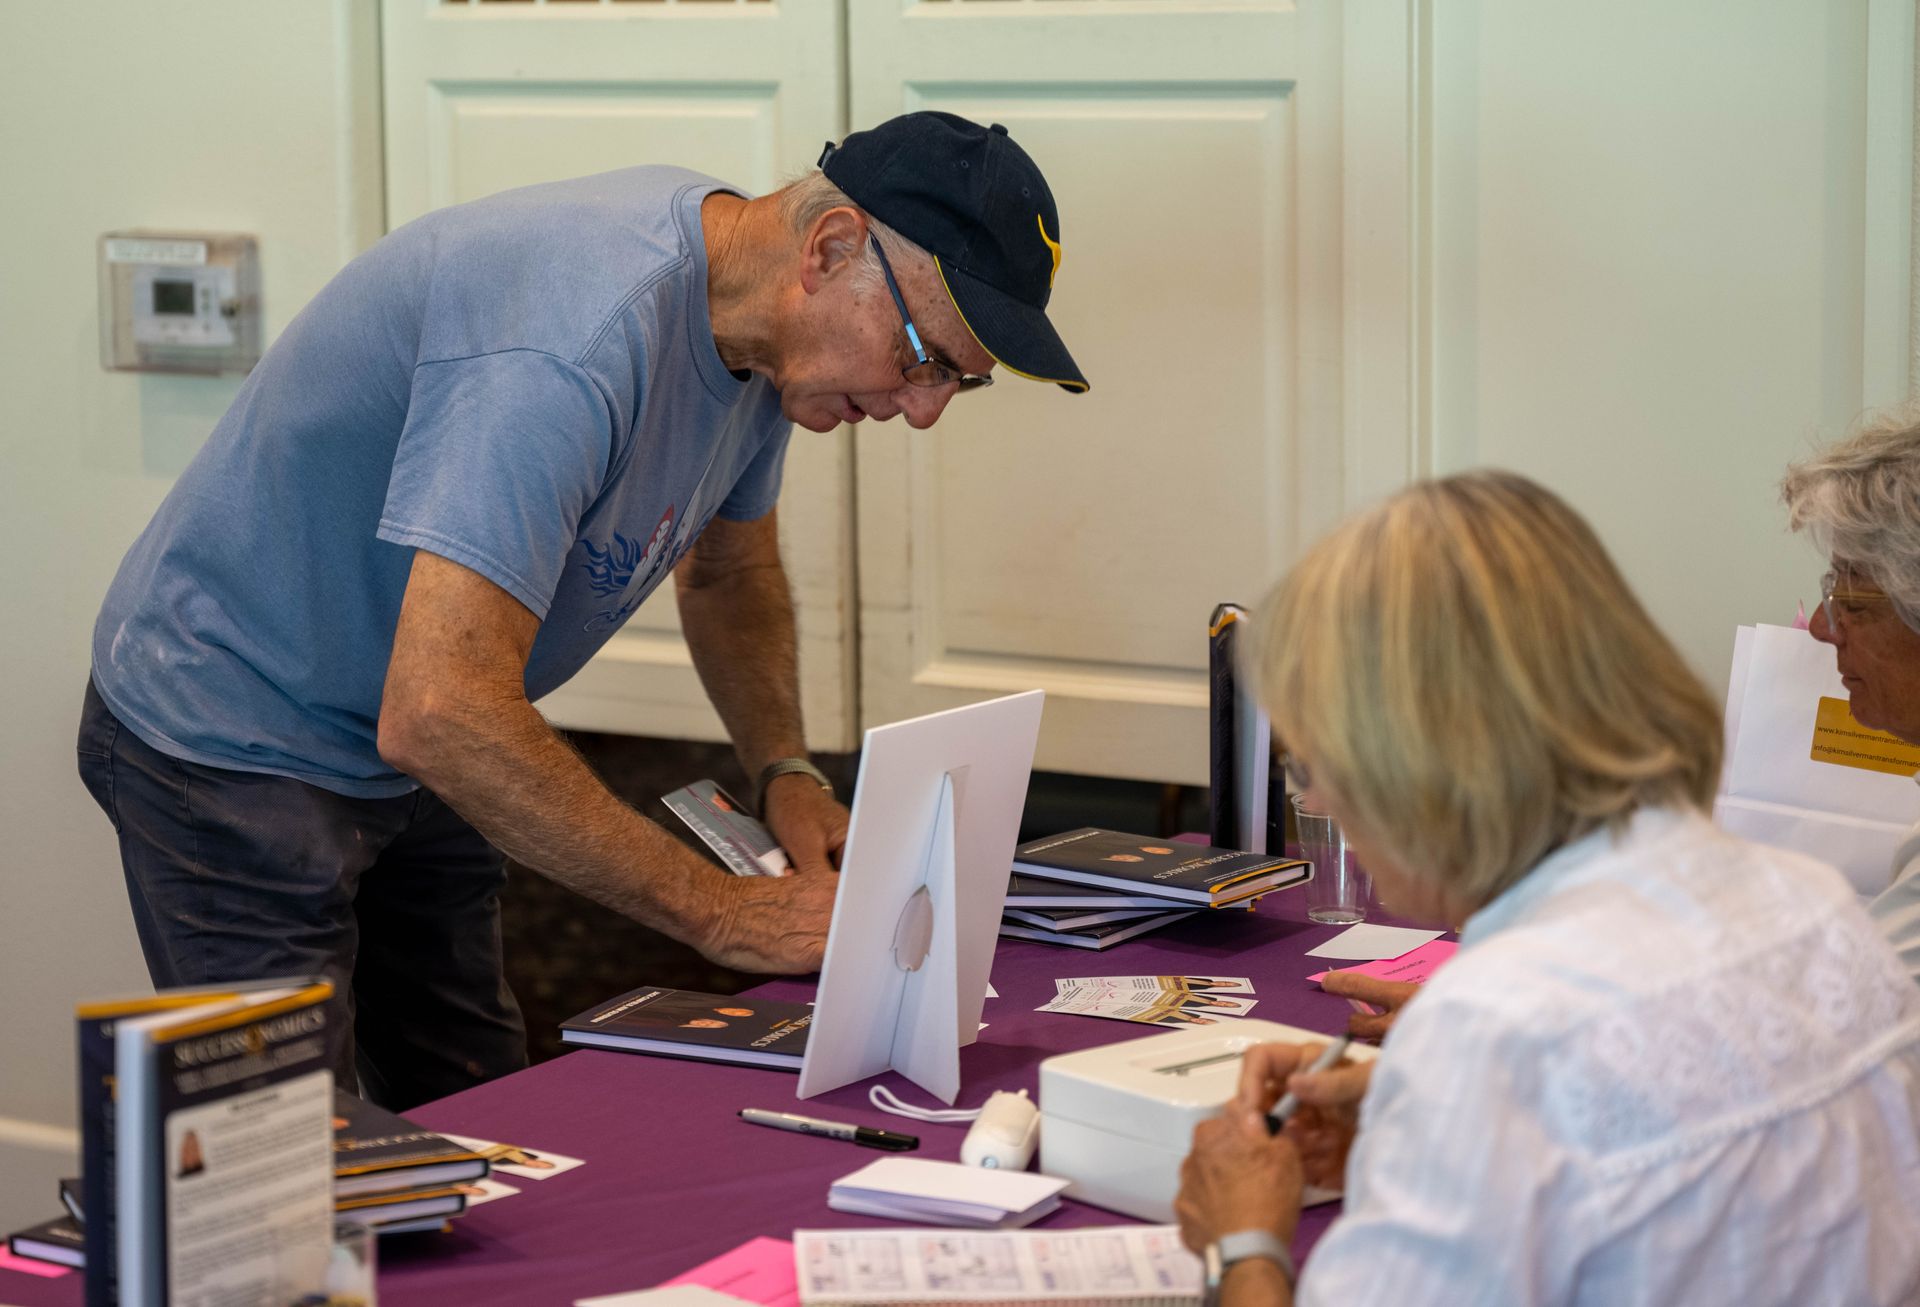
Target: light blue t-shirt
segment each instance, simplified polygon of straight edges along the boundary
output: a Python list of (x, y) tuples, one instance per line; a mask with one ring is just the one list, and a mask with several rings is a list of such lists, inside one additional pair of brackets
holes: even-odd
[(376, 728), (397, 617), (416, 547), (484, 574), (542, 619), (524, 679), (533, 700), (569, 679), (655, 589), (713, 516), (753, 521), (775, 506), (789, 428), (770, 383), (729, 373), (710, 335), (700, 201), (723, 184), (680, 168), (641, 167), (505, 193), (431, 214), (394, 232), (349, 265), (286, 327), (122, 563), (94, 629), (93, 678), (111, 711), (156, 750), (212, 766), (293, 776), (344, 794), (378, 798), (416, 788), (377, 756)]

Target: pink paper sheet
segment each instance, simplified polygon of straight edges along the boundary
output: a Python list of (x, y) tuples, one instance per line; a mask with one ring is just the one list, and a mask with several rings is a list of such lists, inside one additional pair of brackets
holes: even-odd
[[(1424, 983), (1436, 969), (1458, 950), (1457, 941), (1435, 940), (1395, 958), (1378, 960), (1338, 970), (1403, 983)], [(1362, 1012), (1372, 1014), (1378, 1011), (1370, 1005), (1350, 999), (1351, 1006)], [(1309, 976), (1308, 980), (1318, 983), (1331, 973), (1331, 969)]]
[(45, 1278), (53, 1278), (70, 1274), (73, 1268), (30, 1258), (16, 1256), (3, 1246), (0, 1246), (0, 1269), (7, 1269)]
[(789, 1241), (762, 1236), (749, 1241), (668, 1281), (666, 1285), (698, 1285), (767, 1307), (798, 1307), (799, 1301), (793, 1244)]

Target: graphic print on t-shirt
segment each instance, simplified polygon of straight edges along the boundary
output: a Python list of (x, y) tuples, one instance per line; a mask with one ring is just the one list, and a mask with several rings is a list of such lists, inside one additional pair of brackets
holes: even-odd
[(607, 548), (599, 549), (589, 539), (580, 541), (587, 555), (583, 563), (591, 590), (597, 595), (622, 597), (615, 607), (597, 612), (582, 628), (590, 634), (618, 628), (648, 595), (662, 570), (679, 552), (672, 534), (677, 510), (669, 504), (642, 550), (638, 541), (615, 531)]
[(723, 503), (733, 484), (729, 477), (715, 474), (718, 450), (681, 511), (670, 505), (655, 526), (643, 551), (637, 548), (637, 542), (616, 531), (604, 550), (583, 537), (580, 542), (587, 556), (582, 561), (594, 594), (620, 596), (615, 606), (596, 612), (582, 628), (589, 633), (610, 632), (623, 624), (654, 589), (660, 578), (687, 554)]

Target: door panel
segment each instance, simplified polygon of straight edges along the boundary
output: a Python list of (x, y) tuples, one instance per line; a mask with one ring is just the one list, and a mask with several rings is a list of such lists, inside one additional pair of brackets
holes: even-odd
[[(1060, 208), (1064, 256), (1050, 312), (1093, 386), (1085, 397), (1008, 377), (990, 391), (957, 400), (931, 433), (866, 425), (858, 431), (863, 716), (870, 723), (1039, 685), (1050, 693), (1038, 765), (1087, 774), (1204, 782), (1206, 618), (1217, 600), (1255, 601), (1299, 547), (1354, 496), (1411, 475), (1416, 449), (1394, 417), (1403, 382), (1380, 387), (1383, 421), (1371, 445), (1349, 442), (1341, 420), (1345, 358), (1381, 349), (1341, 318), (1347, 253), (1342, 126), (1345, 10), (1337, 4), (1126, 5), (949, 0), (849, 0), (852, 126), (919, 108), (943, 109), (1007, 126), (1045, 171)], [(1373, 216), (1372, 243), (1401, 274), (1383, 293), (1405, 292), (1407, 228)], [(1408, 168), (1410, 142), (1388, 141), (1366, 177)], [(1406, 377), (1410, 344), (1403, 329), (1385, 337), (1387, 370)], [(1360, 42), (1405, 40), (1404, 25), (1380, 24)], [(1405, 96), (1407, 73), (1386, 94)]]
[(430, 208), (527, 184), (584, 175), (607, 169), (611, 161), (626, 159), (685, 166), (727, 179), (754, 179), (763, 187), (776, 177), (775, 102), (771, 89), (713, 88), (712, 92), (553, 83), (540, 85), (453, 84), (432, 88), (429, 103), (430, 138), (437, 146), (429, 161)]

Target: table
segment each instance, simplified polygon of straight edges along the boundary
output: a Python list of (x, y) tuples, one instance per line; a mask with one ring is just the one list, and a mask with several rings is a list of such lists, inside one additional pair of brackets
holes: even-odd
[[(584, 1049), (408, 1112), (423, 1126), (585, 1158), (587, 1165), (539, 1182), (506, 1176), (522, 1193), (481, 1206), (455, 1222), (451, 1233), (382, 1240), (382, 1307), (452, 1303), (462, 1306), (569, 1304), (580, 1297), (651, 1287), (758, 1234), (787, 1237), (795, 1227), (869, 1227), (881, 1221), (833, 1212), (825, 1205), (828, 1184), (879, 1156), (847, 1144), (748, 1126), (733, 1115), (742, 1106), (781, 1108), (917, 1133), (923, 1158), (955, 1160), (966, 1127), (907, 1122), (869, 1106), (865, 1081), (795, 1106), (791, 1073)], [(1031, 1010), (1053, 996), (1057, 977), (1116, 974), (1247, 975), (1260, 1001), (1251, 1015), (1329, 1033), (1343, 1029), (1350, 1007), (1304, 980), (1327, 965), (1303, 955), (1342, 928), (1308, 923), (1301, 894), (1282, 892), (1255, 908), (1201, 914), (1103, 952), (1001, 939), (978, 1043), (962, 1051), (962, 1106), (977, 1106), (994, 1089), (1037, 1089), (1037, 1065), (1046, 1055), (1162, 1032), (1112, 1021)], [(0, 1303), (31, 1307), (71, 1307), (84, 1301), (78, 1273), (47, 1281), (0, 1268)], [(1117, 1223), (1130, 1219), (1070, 1201), (1040, 1225), (1050, 1228)], [(1338, 1210), (1332, 1205), (1306, 1211), (1294, 1247), (1300, 1260)], [(814, 991), (810, 980), (776, 980), (749, 992), (769, 998), (805, 1001)], [(940, 1106), (916, 1087), (891, 1074), (878, 1079), (910, 1103)]]

